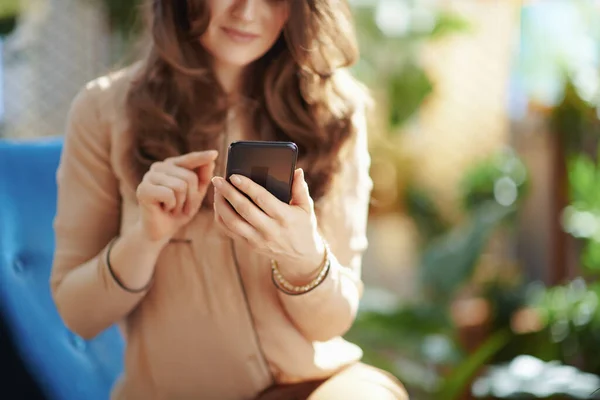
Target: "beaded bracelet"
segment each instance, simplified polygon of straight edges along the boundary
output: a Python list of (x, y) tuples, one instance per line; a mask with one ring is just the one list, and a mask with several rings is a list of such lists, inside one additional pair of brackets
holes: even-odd
[(117, 284), (120, 287), (124, 290), (130, 293), (139, 293), (147, 291), (153, 282), (152, 278), (144, 287), (137, 289), (133, 289), (129, 288), (123, 284), (121, 280), (118, 278), (113, 269), (110, 260), (110, 254), (114, 244), (118, 238), (118, 237), (113, 238), (107, 247), (106, 254), (106, 264), (109, 271), (113, 279)]
[(330, 251), (326, 242), (324, 240), (325, 250), (324, 258), (317, 277), (307, 284), (302, 286), (296, 286), (287, 281), (280, 271), (276, 260), (271, 260), (272, 278), (273, 282), (278, 289), (288, 295), (301, 295), (309, 292), (313, 290), (323, 282), (327, 276), (331, 267), (331, 260), (329, 255)]

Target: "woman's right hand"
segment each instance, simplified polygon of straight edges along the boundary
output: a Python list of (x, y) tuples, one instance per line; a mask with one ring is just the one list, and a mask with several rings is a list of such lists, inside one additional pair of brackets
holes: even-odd
[(136, 191), (140, 212), (139, 228), (146, 239), (152, 242), (166, 244), (179, 229), (190, 221), (198, 211), (207, 192), (213, 173), (218, 152), (214, 150), (188, 153), (177, 157), (168, 158), (163, 161), (152, 164), (149, 170), (144, 176)]

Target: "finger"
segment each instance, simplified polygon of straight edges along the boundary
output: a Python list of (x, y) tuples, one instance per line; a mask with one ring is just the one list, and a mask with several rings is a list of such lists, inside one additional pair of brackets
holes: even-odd
[(204, 185), (207, 186), (211, 180), (213, 176), (215, 167), (215, 162), (210, 163), (199, 168), (198, 167), (197, 174), (200, 186)]
[(227, 230), (236, 235), (245, 239), (251, 243), (258, 243), (261, 237), (258, 231), (236, 213), (232, 208), (224, 197), (217, 191), (215, 194), (214, 202), (215, 214), (217, 221), (223, 225)]
[(253, 227), (264, 235), (266, 235), (274, 230), (275, 226), (273, 219), (266, 214), (249, 199), (233, 186), (224, 179), (216, 176), (213, 181), (217, 190), (229, 203), (238, 214)]
[(209, 187), (210, 181), (213, 175), (215, 167), (215, 161), (201, 167), (197, 170), (198, 184), (198, 188), (196, 196), (194, 198), (198, 200), (198, 203), (196, 209), (198, 209), (206, 195), (207, 191)]
[(177, 200), (174, 191), (164, 186), (159, 186), (151, 184), (140, 185), (138, 196), (139, 202), (143, 204), (150, 204), (160, 206), (166, 211), (171, 211), (177, 206)]
[(187, 194), (187, 183), (185, 180), (160, 172), (156, 172), (148, 176), (149, 182), (154, 185), (164, 186), (172, 190), (175, 194), (177, 202), (175, 206), (172, 211), (177, 214), (181, 212), (185, 203)]
[(182, 210), (187, 216), (194, 208), (198, 190), (198, 178), (196, 174), (191, 171), (173, 164), (164, 163), (156, 169), (167, 175), (184, 180), (187, 184), (186, 198)]
[(270, 217), (279, 220), (283, 220), (285, 213), (285, 208), (286, 204), (282, 202), (263, 187), (245, 176), (238, 175), (237, 174), (231, 176), (230, 180), (233, 185), (242, 192), (248, 195), (253, 202)]
[(306, 211), (310, 212), (313, 207), (313, 202), (309, 192), (309, 189), (304, 176), (304, 171), (300, 168), (295, 170), (293, 182), (292, 187), (292, 199), (291, 204), (295, 205), (300, 207)]
[(167, 159), (166, 162), (170, 162), (178, 166), (191, 170), (212, 162), (217, 158), (218, 154), (217, 150), (209, 150), (207, 151), (201, 151), (188, 153), (180, 156)]

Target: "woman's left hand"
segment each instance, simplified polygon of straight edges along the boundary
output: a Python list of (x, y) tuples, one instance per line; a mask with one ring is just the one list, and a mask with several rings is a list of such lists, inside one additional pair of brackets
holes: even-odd
[[(291, 282), (301, 283), (311, 279), (323, 261), (325, 248), (318, 231), (314, 206), (302, 169), (297, 169), (294, 174), (292, 189), (292, 199), (290, 204), (283, 203), (264, 188), (244, 176), (234, 175), (230, 178), (231, 184), (221, 177), (216, 177), (212, 180), (215, 187), (214, 206), (216, 223), (229, 237), (246, 241), (257, 251), (277, 261), (282, 274)], [(243, 193), (249, 196), (251, 201)]]

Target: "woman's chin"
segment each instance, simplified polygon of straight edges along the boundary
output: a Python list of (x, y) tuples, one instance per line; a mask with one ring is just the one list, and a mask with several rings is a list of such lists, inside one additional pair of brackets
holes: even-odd
[(228, 54), (219, 54), (215, 56), (215, 58), (219, 64), (228, 66), (233, 67), (244, 68), (250, 65), (260, 58), (261, 55), (239, 54), (234, 54), (230, 53)]

